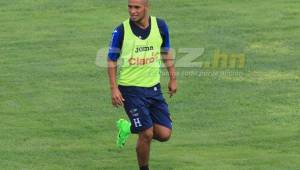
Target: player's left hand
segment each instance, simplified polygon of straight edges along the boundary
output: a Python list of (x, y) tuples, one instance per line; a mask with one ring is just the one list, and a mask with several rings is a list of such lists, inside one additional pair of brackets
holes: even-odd
[(171, 98), (176, 92), (177, 90), (177, 85), (176, 80), (170, 80), (168, 84), (168, 86), (169, 92), (168, 92)]

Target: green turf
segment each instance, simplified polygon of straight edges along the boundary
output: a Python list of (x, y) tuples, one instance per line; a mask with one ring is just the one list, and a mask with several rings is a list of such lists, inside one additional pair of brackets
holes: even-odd
[[(172, 46), (177, 50), (181, 48), (205, 48), (205, 53), (197, 61), (210, 61), (216, 50), (229, 54), (240, 53), (245, 54), (247, 62), (245, 68), (237, 70), (186, 68), (177, 69), (183, 74), (178, 76), (179, 89), (177, 96), (168, 100), (174, 123), (174, 133), (171, 141), (166, 143), (153, 142), (150, 167), (155, 170), (293, 170), (300, 169), (300, 97), (300, 70), (299, 66), (300, 44), (300, 2), (295, 0), (251, 0), (247, 1), (235, 0), (169, 0), (152, 0), (152, 14), (165, 19), (169, 25)], [(135, 157), (135, 136), (131, 137), (123, 150), (116, 149), (115, 140), (115, 121), (121, 117), (126, 117), (123, 110), (112, 108), (110, 101), (110, 93), (105, 69), (96, 66), (95, 61), (98, 48), (107, 47), (114, 27), (127, 18), (127, 1), (87, 0), (83, 1), (65, 0), (0, 0), (0, 116), (0, 169), (38, 170), (45, 169), (49, 170), (72, 169), (130, 170), (137, 169)], [(202, 73), (238, 72), (239, 76), (183, 76), (186, 72)], [(167, 78), (163, 76), (162, 85), (165, 94), (167, 90), (166, 83)], [(177, 58), (182, 58), (185, 54), (177, 53)]]

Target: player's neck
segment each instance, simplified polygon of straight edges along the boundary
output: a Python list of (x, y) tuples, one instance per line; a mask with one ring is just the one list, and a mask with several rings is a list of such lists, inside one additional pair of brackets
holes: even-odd
[(150, 19), (149, 18), (151, 17), (147, 16), (145, 17), (141, 20), (136, 22), (134, 22), (137, 26), (143, 29), (146, 29), (149, 25), (149, 21)]

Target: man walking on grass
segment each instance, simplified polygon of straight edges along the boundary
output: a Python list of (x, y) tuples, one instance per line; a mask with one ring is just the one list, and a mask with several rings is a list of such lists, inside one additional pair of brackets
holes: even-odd
[[(137, 158), (140, 170), (148, 170), (150, 151), (150, 147), (152, 138), (161, 142), (168, 141), (171, 135), (172, 129), (172, 123), (167, 103), (162, 95), (160, 83), (160, 73), (161, 61), (163, 61), (168, 71), (170, 79), (168, 85), (170, 97), (176, 93), (177, 86), (176, 83), (175, 70), (172, 56), (170, 50), (169, 34), (167, 25), (163, 20), (149, 15), (149, 4), (148, 0), (129, 0), (128, 5), (129, 19), (125, 21), (114, 30), (108, 56), (108, 70), (112, 99), (112, 104), (117, 107), (123, 106), (131, 122), (121, 119), (117, 121), (117, 127), (119, 131), (117, 140), (117, 144), (121, 149), (125, 144), (126, 140), (131, 133), (138, 134), (138, 138), (136, 148)], [(119, 66), (117, 70), (117, 62), (119, 62)]]

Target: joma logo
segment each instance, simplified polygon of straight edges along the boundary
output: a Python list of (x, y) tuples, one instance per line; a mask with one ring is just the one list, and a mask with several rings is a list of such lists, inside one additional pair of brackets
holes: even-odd
[(135, 53), (137, 53), (145, 51), (150, 51), (154, 49), (153, 46), (148, 46), (150, 47), (144, 46), (146, 47), (138, 47), (135, 49)]

